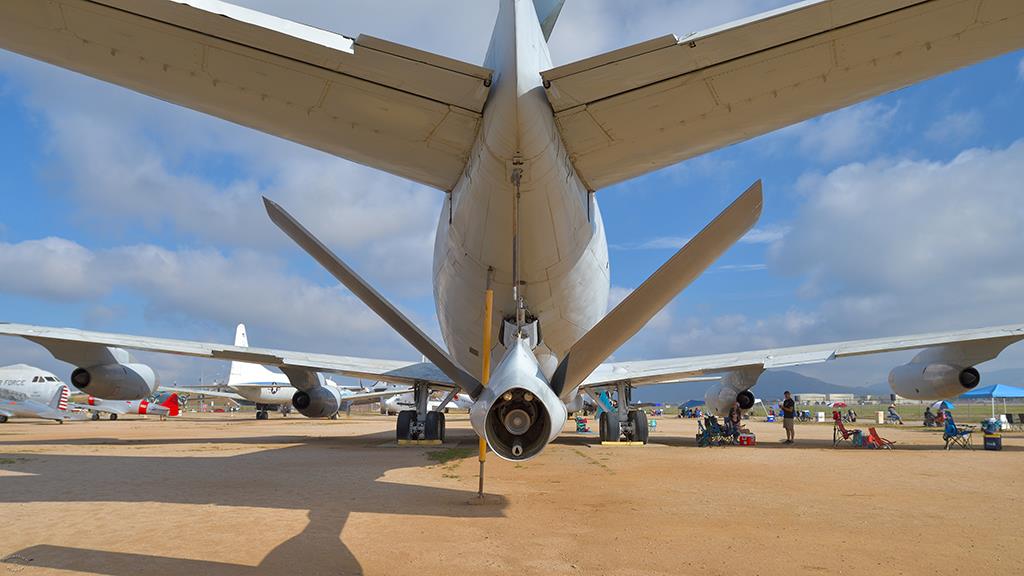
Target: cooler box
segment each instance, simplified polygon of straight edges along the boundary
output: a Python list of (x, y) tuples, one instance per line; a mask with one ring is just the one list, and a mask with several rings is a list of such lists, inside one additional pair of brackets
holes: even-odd
[(824, 423), (826, 422), (825, 413), (826, 412), (817, 412), (817, 422), (820, 423)]
[(1002, 449), (1002, 439), (1001, 434), (984, 434), (984, 450), (995, 450), (997, 451)]
[(744, 433), (739, 435), (738, 442), (740, 446), (752, 446), (756, 445), (756, 438), (754, 434), (748, 434)]
[(776, 421), (776, 417), (773, 415), (768, 415), (767, 418), (767, 422), (771, 423)]
[(880, 411), (876, 413), (876, 420), (878, 424), (885, 424), (885, 412)]

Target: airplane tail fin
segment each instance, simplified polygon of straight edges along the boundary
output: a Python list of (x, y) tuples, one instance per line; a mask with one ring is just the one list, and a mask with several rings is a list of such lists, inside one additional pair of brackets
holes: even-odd
[[(230, 364), (229, 376), (227, 384), (230, 386), (240, 384), (275, 381), (275, 376), (280, 376), (262, 365), (233, 361)], [(248, 347), (248, 342), (245, 324), (239, 323), (236, 329), (234, 345), (238, 347)]]
[(180, 411), (179, 397), (176, 393), (172, 393), (167, 399), (160, 403), (160, 405), (166, 407), (169, 411), (168, 415), (173, 417), (179, 415)]
[(70, 391), (67, 385), (62, 384), (52, 398), (50, 404), (51, 407), (57, 410), (63, 411), (67, 411), (70, 397)]

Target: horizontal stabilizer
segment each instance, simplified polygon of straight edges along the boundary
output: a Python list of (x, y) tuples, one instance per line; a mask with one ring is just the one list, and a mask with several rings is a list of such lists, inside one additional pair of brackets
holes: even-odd
[(702, 273), (730, 247), (747, 233), (760, 217), (763, 202), (762, 185), (760, 179), (746, 191), (578, 341), (572, 347), (560, 364), (552, 379), (552, 387), (560, 395), (576, 388), (617, 349), (640, 330), (647, 322)]

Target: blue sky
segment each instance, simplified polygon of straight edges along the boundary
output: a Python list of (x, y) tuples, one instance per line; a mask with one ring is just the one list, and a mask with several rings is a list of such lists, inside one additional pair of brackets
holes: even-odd
[[(236, 321), (247, 321), (252, 345), (396, 358), (416, 358), (410, 349), (283, 238), (262, 213), (261, 193), (283, 202), (437, 337), (428, 269), (441, 193), (366, 168), (8, 53), (0, 53), (0, 198), (0, 320), (229, 342)], [(758, 227), (616, 355), (617, 359), (667, 357), (1024, 321), (1024, 116), (1024, 54), (1013, 53), (598, 192), (611, 247), (613, 294), (622, 297), (757, 178), (765, 179), (766, 210)], [(382, 10), (369, 3), (307, 0), (288, 4), (253, 0), (242, 4), (350, 35), (366, 33), (473, 62), (481, 61), (495, 13), (492, 3), (400, 1), (400, 9)], [(766, 0), (613, 2), (569, 0), (550, 43), (554, 60), (563, 63), (671, 32), (683, 34), (786, 3)], [(806, 368), (806, 374), (849, 385), (881, 381), (906, 353)], [(146, 356), (169, 381), (187, 382), (225, 370), (220, 363)], [(0, 342), (0, 364), (25, 361), (69, 372), (31, 344), (12, 339)], [(1024, 350), (1009, 349), (991, 368), (1024, 367)]]

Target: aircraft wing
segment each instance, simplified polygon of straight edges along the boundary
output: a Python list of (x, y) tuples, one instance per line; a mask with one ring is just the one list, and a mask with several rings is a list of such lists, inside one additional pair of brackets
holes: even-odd
[(161, 385), (159, 391), (167, 391), (189, 396), (204, 396), (225, 398), (240, 401), (249, 401), (238, 393), (209, 390), (201, 388), (187, 387), (181, 387), (165, 386)]
[(5, 0), (0, 3), (0, 48), (10, 50), (321, 150), (443, 190), (451, 190), (465, 166), (480, 123), (491, 80), (490, 70), (368, 36), (353, 39), (216, 0)]
[[(236, 346), (192, 341), (145, 337), (86, 331), (68, 328), (56, 328), (0, 323), (0, 335), (20, 336), (44, 346), (59, 359), (72, 362), (87, 361), (90, 357), (113, 358), (123, 357), (124, 352), (116, 353), (118, 349), (128, 349), (221, 360), (229, 360), (280, 367), (286, 373), (330, 372), (350, 377), (404, 384), (427, 383), (436, 388), (454, 388), (452, 381), (431, 363), (372, 359)], [(292, 378), (293, 384), (302, 389), (303, 379)]]
[(377, 401), (382, 398), (389, 397), (406, 393), (412, 392), (412, 388), (404, 389), (385, 391), (381, 391), (357, 393), (341, 397), (343, 402), (349, 402), (356, 404), (369, 403)]
[(587, 378), (582, 387), (597, 387), (623, 381), (635, 386), (673, 382), (710, 373), (725, 373), (750, 369), (758, 373), (765, 369), (789, 367), (823, 362), (838, 358), (888, 352), (944, 346), (951, 346), (949, 361), (958, 361), (970, 366), (995, 358), (1004, 348), (1024, 338), (1024, 324), (1007, 326), (862, 340), (734, 353), (659, 360), (610, 363)]
[(595, 190), (826, 113), (955, 69), (1024, 47), (1024, 2), (1017, 0), (811, 0), (682, 38), (670, 35), (556, 68), (542, 74), (560, 132), (578, 173), (591, 190)]

